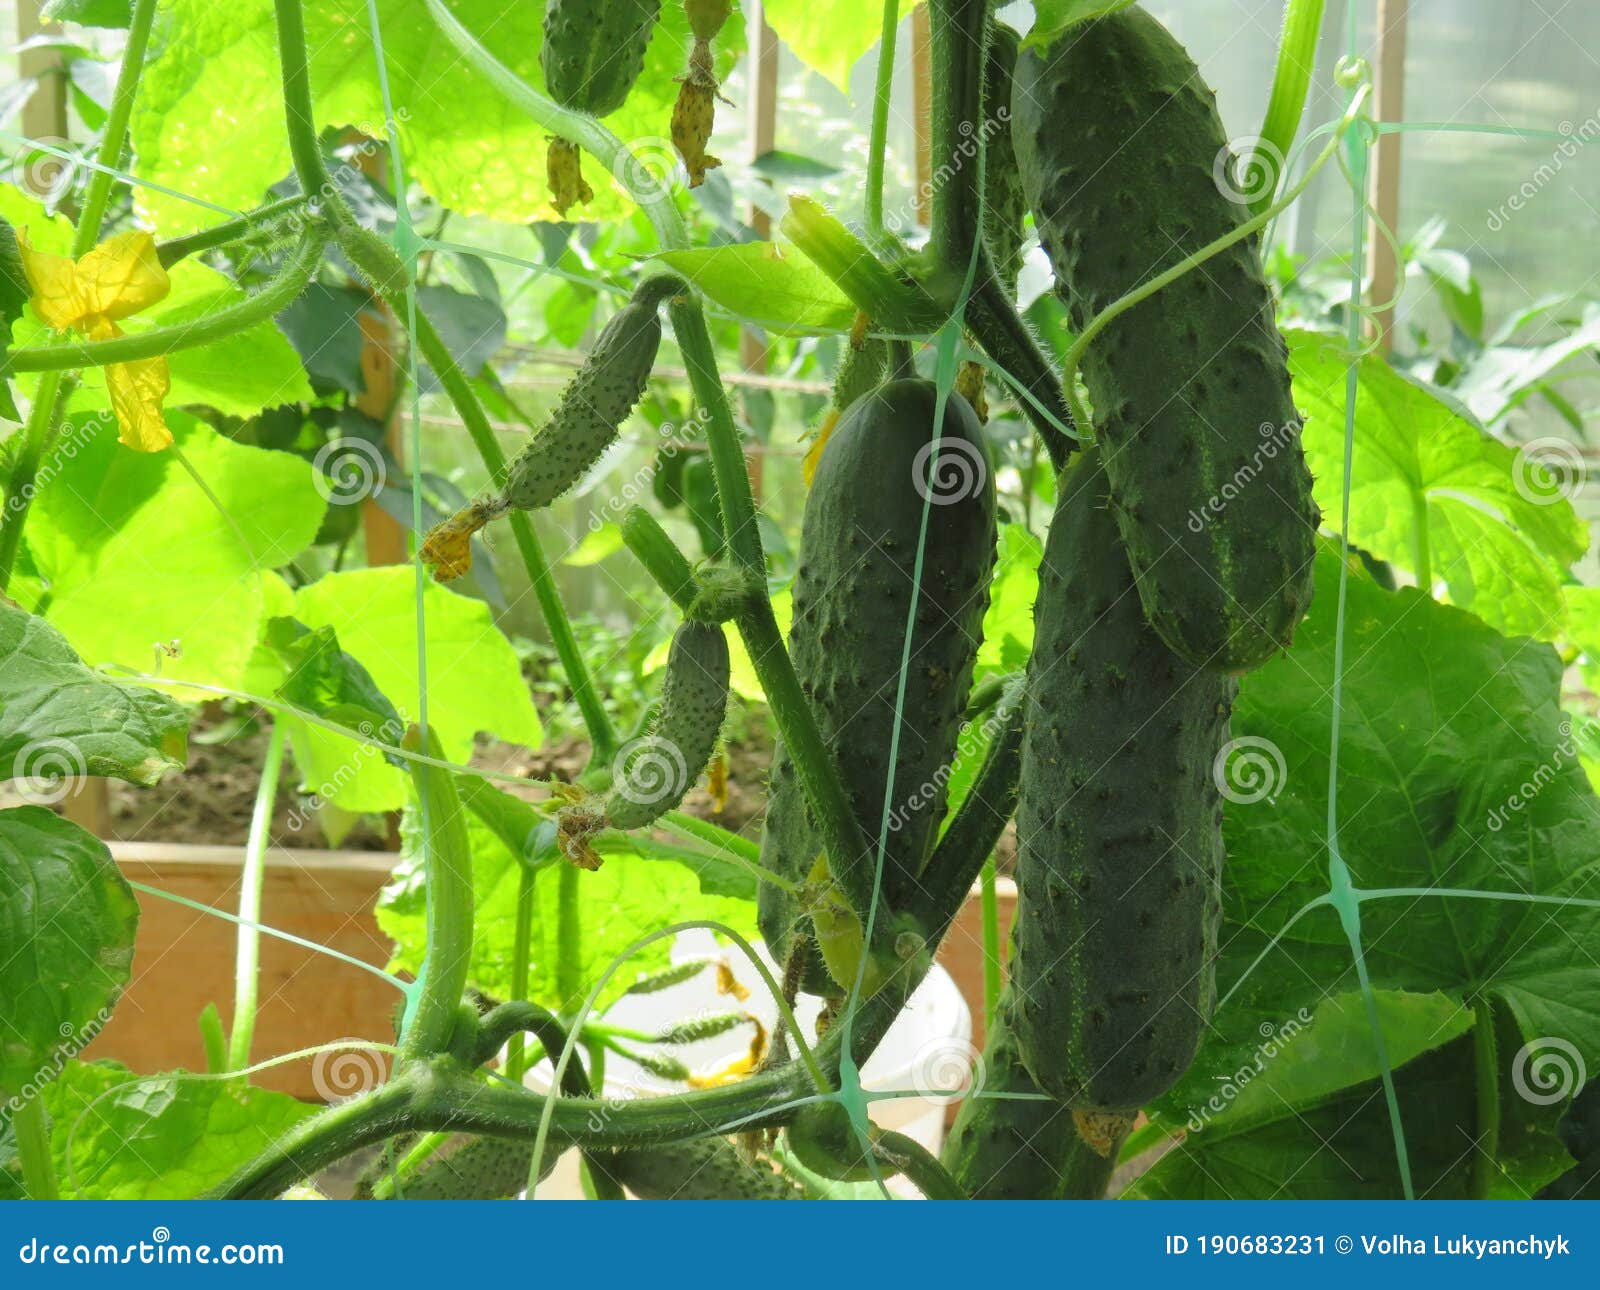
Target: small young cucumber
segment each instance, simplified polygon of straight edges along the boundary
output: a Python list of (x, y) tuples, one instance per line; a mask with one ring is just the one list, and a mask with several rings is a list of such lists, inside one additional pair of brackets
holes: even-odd
[[(967, 401), (952, 392), (936, 421), (937, 389), (930, 381), (898, 379), (852, 402), (822, 453), (807, 501), (793, 599), (790, 647), (798, 678), (836, 755), (860, 828), (873, 840), (881, 834), (891, 776), (881, 918), (906, 903), (916, 885), (935, 827), (944, 814), (947, 784), (980, 637), (995, 549), (995, 488), (980, 426)], [(821, 851), (795, 769), (780, 746), (773, 756), (761, 864), (803, 884)], [(770, 884), (762, 884), (759, 903), (761, 929), (776, 957), (784, 958), (796, 933), (810, 934), (810, 920), (801, 904)], [(813, 972), (804, 988), (835, 995), (844, 981), (831, 988)], [(906, 666), (903, 702), (899, 704), (902, 661)], [(872, 863), (875, 851), (845, 863)], [(926, 539), (917, 565), (926, 512)]]
[[(1317, 512), (1271, 295), (1254, 236), (1237, 242), (1118, 317), (1093, 339), (1082, 360), (1118, 524), (1150, 623), (1171, 648), (1191, 663), (1237, 673), (1257, 666), (1287, 646), (1310, 601)], [(1220, 169), (1229, 148), (1212, 94), (1184, 48), (1150, 14), (1135, 6), (1073, 26), (1047, 47), (1021, 51), (1013, 89), (1012, 126), (1019, 167), (1039, 232), (1075, 326), (1081, 329), (1106, 307), (1247, 220), (1249, 206), (1226, 195)]]
[(634, 1149), (618, 1153), (612, 1163), (612, 1174), (633, 1194), (643, 1200), (794, 1200), (803, 1198), (799, 1186), (761, 1162), (747, 1162), (728, 1138), (712, 1137), (658, 1147)]
[(690, 620), (681, 623), (671, 643), (659, 712), (651, 732), (625, 746), (619, 754), (614, 782), (605, 800), (605, 814), (610, 826), (625, 830), (645, 827), (679, 804), (704, 771), (714, 752), (725, 717), (729, 690), (730, 660), (724, 629), (720, 625)]
[(1019, 172), (1009, 121), (1012, 88), (1020, 41), (1018, 33), (1003, 23), (991, 22), (986, 57), (984, 88), (984, 208), (983, 231), (995, 273), (1008, 292), (1015, 292), (1021, 267), (1028, 202)]
[[(475, 1136), (455, 1138), (399, 1184), (399, 1192), (408, 1200), (496, 1200), (513, 1198), (526, 1188), (532, 1159), (532, 1142)], [(541, 1181), (553, 1171), (561, 1153), (548, 1150), (540, 1174)], [(379, 1169), (373, 1176), (380, 1179), (386, 1175)]]
[(620, 426), (640, 400), (656, 357), (663, 331), (657, 310), (662, 300), (682, 288), (679, 280), (665, 276), (648, 279), (639, 285), (630, 301), (610, 319), (581, 368), (565, 387), (548, 421), (529, 441), (511, 465), (501, 499), (504, 505), (526, 510), (545, 507), (576, 484), (616, 439)]
[(1013, 941), (1014, 1027), (1021, 1057), (1040, 1088), (1080, 1113), (1131, 1112), (1170, 1088), (1192, 1062), (1213, 1007), (1222, 864), (1222, 800), (1213, 775), (1238, 683), (1226, 674), (1194, 666), (1175, 655), (1147, 624), (1111, 510), (1105, 472), (1098, 448), (1089, 450), (1060, 480), (1057, 505), (1040, 568), (1017, 806), (1019, 914)]

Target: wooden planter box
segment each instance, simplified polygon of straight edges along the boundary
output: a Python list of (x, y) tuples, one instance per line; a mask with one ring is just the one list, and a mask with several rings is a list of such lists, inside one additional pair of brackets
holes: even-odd
[[(197, 1018), (206, 1005), (215, 1002), (227, 1027), (232, 1009), (236, 931), (234, 923), (140, 892), (141, 917), (131, 981), (110, 1022), (84, 1055), (88, 1058), (113, 1058), (140, 1072), (204, 1068), (204, 1053)], [(278, 938), (262, 936), (260, 998), (253, 1052), (256, 1060), (345, 1038), (392, 1041), (399, 992), (371, 973)], [(380, 967), (389, 959), (391, 944), (377, 926), (372, 909), (396, 858), (389, 853), (273, 849), (266, 857), (262, 921), (277, 929)], [(243, 850), (232, 846), (110, 842), (111, 851), (128, 878), (227, 912), (237, 911)], [(939, 956), (973, 1011), (974, 1043), (982, 1044), (983, 961), (981, 911), (976, 890), (953, 925)], [(331, 1077), (326, 1059), (291, 1062), (258, 1075), (253, 1082), (309, 1100), (323, 1100)], [(999, 892), (1003, 944), (1015, 906), (1015, 888), (1002, 879)]]

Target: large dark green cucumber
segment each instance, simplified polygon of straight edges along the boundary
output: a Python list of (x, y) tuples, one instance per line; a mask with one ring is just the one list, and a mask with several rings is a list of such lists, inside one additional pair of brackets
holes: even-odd
[(1110, 505), (1100, 450), (1091, 448), (1060, 480), (1058, 501), (1040, 569), (1035, 642), (1029, 668), (1017, 815), (1019, 907), (1013, 962), (1016, 1034), (1022, 1059), (1040, 1087), (1077, 1111), (1132, 1111), (1167, 1090), (1191, 1063), (1213, 1007), (1222, 862), (1222, 799), (1212, 776), (1238, 683), (1226, 674), (1193, 666), (1170, 651), (1145, 620)]
[[(937, 387), (924, 380), (899, 380), (883, 385), (850, 405), (821, 455), (807, 502), (793, 596), (790, 648), (797, 674), (839, 763), (856, 815), (869, 838), (881, 833), (886, 791), (893, 776), (883, 889), (887, 908), (904, 908), (945, 808), (945, 789), (981, 634), (995, 547), (994, 485), (980, 426), (968, 403), (952, 392), (936, 424)], [(821, 851), (794, 768), (780, 748), (772, 765), (761, 863), (802, 882)], [(761, 927), (770, 947), (782, 959), (796, 930), (806, 929), (804, 910), (769, 883), (761, 888)], [(927, 526), (896, 758), (890, 759), (904, 646), (925, 509)], [(852, 861), (871, 864), (876, 852)]]
[[(1247, 670), (1287, 646), (1311, 599), (1315, 531), (1320, 520), (1300, 442), (1300, 421), (1291, 398), (1285, 351), (1254, 235), (1223, 251), (1116, 319), (1090, 343), (1082, 363), (1118, 520), (1150, 623), (1173, 649), (1191, 662), (1232, 671)], [(1136, 6), (1071, 27), (1048, 48), (1021, 51), (1013, 91), (1012, 134), (1037, 229), (1078, 328), (1115, 301), (1248, 219), (1248, 206), (1225, 197), (1215, 172), (1228, 144), (1210, 91), (1185, 50), (1155, 19)]]
[(784, 1200), (804, 1198), (798, 1185), (764, 1164), (746, 1161), (727, 1138), (711, 1137), (659, 1147), (637, 1149), (616, 1154), (612, 1166), (613, 1175), (638, 1198), (646, 1200)]
[(986, 1041), (973, 1090), (962, 1103), (941, 1160), (970, 1198), (984, 1200), (1087, 1199), (1104, 1195), (1115, 1161), (1095, 1152), (1079, 1138), (1070, 1109), (1045, 1097), (1023, 1064), (1010, 1019), (1014, 1006), (1009, 988), (1003, 993)]

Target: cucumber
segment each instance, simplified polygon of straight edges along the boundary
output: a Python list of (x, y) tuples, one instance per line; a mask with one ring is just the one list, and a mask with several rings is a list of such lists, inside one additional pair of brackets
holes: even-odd
[(1102, 1196), (1109, 1182), (1115, 1156), (1103, 1157), (1079, 1140), (1070, 1109), (1044, 1096), (1023, 1064), (1010, 1019), (1015, 1005), (1009, 988), (1002, 995), (978, 1068), (981, 1077), (961, 1106), (942, 1155), (943, 1163), (970, 1198), (984, 1200), (1080, 1199)]
[(1222, 798), (1213, 780), (1213, 764), (1224, 743), (1237, 682), (1226, 674), (1193, 666), (1170, 651), (1145, 621), (1113, 514), (1100, 449), (1089, 449), (1064, 476), (1040, 569), (1035, 642), (1029, 665), (1017, 812), (1019, 908), (1013, 961), (1014, 1025), (1021, 1058), (1040, 1088), (1085, 1115), (1130, 1112), (1167, 1090), (1190, 1065), (1213, 1008), (1222, 862)]
[[(886, 845), (883, 895), (889, 910), (907, 905), (945, 805), (945, 788), (979, 643), (995, 549), (995, 492), (980, 428), (967, 401), (952, 393), (935, 433), (936, 389), (932, 381), (892, 381), (851, 404), (820, 457), (807, 502), (793, 597), (790, 648), (799, 679), (836, 754), (861, 828), (875, 841), (881, 832), (886, 784), (894, 776), (891, 824)], [(780, 745), (773, 756), (761, 864), (801, 882), (806, 881), (821, 850), (795, 770)], [(810, 933), (805, 908), (768, 883), (760, 892), (760, 927), (776, 957), (784, 958), (796, 932)], [(896, 762), (889, 759), (907, 618), (923, 515), (929, 459), (936, 458), (919, 594)], [(840, 988), (813, 970), (803, 988), (837, 997)], [(875, 851), (848, 862), (872, 863)]]
[(661, 300), (682, 287), (676, 278), (655, 276), (640, 284), (629, 302), (609, 320), (582, 366), (561, 392), (554, 412), (511, 464), (499, 505), (528, 510), (545, 507), (575, 485), (615, 440), (620, 426), (641, 398), (663, 335), (658, 310)]
[[(1259, 665), (1288, 644), (1311, 599), (1315, 532), (1320, 522), (1291, 395), (1285, 350), (1253, 235), (1214, 257), (1116, 319), (1091, 342), (1082, 362), (1117, 518), (1147, 617), (1164, 641), (1188, 662), (1238, 672)], [(1223, 196), (1212, 169), (1228, 145), (1214, 99), (1182, 45), (1138, 6), (1075, 25), (1047, 48), (1021, 51), (1012, 94), (1012, 129), (1020, 170), (1037, 227), (1075, 326), (1081, 329), (1115, 300), (1248, 219), (1248, 208)]]
[(1024, 222), (1029, 206), (1019, 170), (1009, 122), (1012, 88), (1021, 37), (1007, 25), (992, 21), (986, 53), (984, 88), (984, 206), (983, 231), (997, 279), (1014, 295), (1023, 258)]
[[(621, 107), (642, 71), (646, 49), (659, 17), (661, 0), (546, 0), (540, 61), (547, 91), (558, 104), (601, 118)], [(577, 146), (562, 139), (551, 139), (546, 167), (557, 211), (564, 215), (572, 204), (588, 202), (593, 195), (580, 176)]]
[[(457, 1136), (401, 1183), (401, 1194), (408, 1200), (496, 1200), (514, 1198), (526, 1188), (532, 1159), (532, 1141)], [(540, 1175), (541, 1182), (553, 1171), (561, 1153), (553, 1149), (546, 1152)]]
[(893, 1171), (880, 1164), (876, 1172), (844, 1107), (837, 1101), (815, 1103), (801, 1108), (786, 1128), (786, 1141), (796, 1160), (806, 1169), (824, 1178), (836, 1181), (857, 1182), (871, 1181)]
[(659, 711), (650, 733), (623, 748), (618, 771), (605, 803), (605, 816), (612, 827), (626, 830), (645, 827), (679, 804), (704, 771), (716, 746), (726, 713), (731, 663), (722, 626), (688, 619), (680, 625), (672, 641)]
[(727, 1138), (711, 1137), (659, 1147), (636, 1149), (618, 1153), (612, 1163), (613, 1175), (636, 1196), (645, 1200), (802, 1200), (801, 1188), (763, 1163), (746, 1161)]

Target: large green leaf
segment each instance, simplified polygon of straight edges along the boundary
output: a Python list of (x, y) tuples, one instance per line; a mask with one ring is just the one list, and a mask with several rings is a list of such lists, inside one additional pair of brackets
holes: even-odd
[[(51, 1144), (64, 1199), (190, 1200), (215, 1187), (294, 1126), (317, 1111), (287, 1095), (250, 1086), (239, 1081), (197, 1078), (180, 1071), (142, 1077), (114, 1062), (69, 1063), (43, 1094), (52, 1123)], [(0, 1197), (16, 1196), (15, 1169), (0, 1141)]]
[(129, 978), (138, 918), (137, 902), (103, 842), (43, 807), (31, 805), (0, 811), (0, 1098), (31, 1095), (56, 1074), (63, 1052), (69, 1056), (84, 1047), (104, 1025), (116, 1000)]
[[(132, 122), (139, 176), (238, 210), (256, 205), (291, 166), (280, 112), (256, 108), (281, 102), (272, 0), (243, 0), (223, 7), (206, 0), (166, 0), (156, 57), (146, 66)], [(440, 35), (422, 0), (382, 0), (377, 4), (390, 90), (410, 176), (451, 209), (514, 221), (553, 217), (542, 177), (547, 133), (482, 79)], [(366, 0), (331, 0), (305, 7), (313, 97), (321, 126), (353, 125), (371, 137), (383, 137), (385, 115)], [(643, 73), (625, 105), (604, 121), (654, 173), (678, 165), (669, 140), (671, 111), (691, 43), (683, 6), (668, 2), (648, 48)], [(506, 5), (498, 0), (453, 0), (455, 17), (519, 77), (541, 89), (542, 3)], [(167, 236), (216, 220), (205, 208), (148, 189), (140, 191), (145, 212)], [(586, 175), (597, 196), (581, 213), (585, 219), (613, 219), (627, 209), (618, 186), (592, 158), (586, 158)], [(743, 44), (743, 21), (736, 10), (716, 42), (719, 75), (725, 75)]]
[(1015, 672), (1026, 667), (1034, 636), (1033, 608), (1038, 592), (1038, 569), (1042, 554), (1042, 543), (1021, 524), (1008, 523), (1001, 526), (995, 574), (990, 586), (990, 602), (984, 617), (982, 639), (977, 661), (979, 671)]
[(84, 665), (58, 631), (44, 620), (0, 601), (0, 653), (7, 661), (0, 673), (0, 778), (22, 779), (40, 785), (43, 792), (53, 796), (56, 784), (83, 775), (110, 776), (145, 785), (155, 784), (167, 771), (184, 765), (188, 717), (173, 699), (145, 688), (121, 685)]
[[(513, 648), (494, 623), (488, 607), (430, 582), (424, 595), (429, 723), (450, 759), (461, 761), (470, 756), (474, 735), (481, 732), (535, 748), (542, 740), (542, 728)], [(416, 722), (421, 711), (416, 633), (416, 573), (409, 565), (333, 573), (299, 590), (294, 601), (294, 616), (311, 629), (331, 628), (342, 650), (359, 663), (405, 723)], [(399, 809), (408, 798), (407, 778), (364, 745), (334, 733), (295, 722), (295, 754), (305, 785), (334, 805), (352, 812)]]
[[(502, 829), (491, 828), (475, 809), (468, 823), (473, 852), (473, 880), (476, 912), (471, 980), (476, 987), (495, 997), (508, 998), (512, 984), (513, 942), (520, 875), (526, 863), (537, 870), (533, 908), (530, 997), (553, 1008), (564, 1004), (557, 986), (559, 874), (552, 826), (532, 832), (519, 852), (507, 846)], [(580, 873), (579, 894), (582, 927), (576, 973), (585, 990), (592, 985), (617, 953), (645, 934), (686, 918), (716, 918), (748, 936), (756, 936), (753, 901), (709, 894), (691, 867), (608, 848), (601, 869)], [(412, 828), (407, 827), (405, 852), (378, 905), (378, 925), (397, 943), (391, 970), (419, 971), (425, 947), (425, 884)], [(604, 1008), (641, 972), (668, 965), (672, 940), (664, 937), (634, 957), (599, 1001)]]
[[(1531, 474), (1540, 468), (1488, 434), (1439, 394), (1401, 374), (1376, 354), (1358, 360), (1349, 539), (1378, 557), (1416, 574), (1424, 563), (1452, 600), (1502, 630), (1554, 640), (1566, 616), (1560, 587), (1570, 566), (1587, 548), (1589, 534), (1568, 500)], [(1345, 403), (1348, 365), (1339, 337), (1303, 331), (1290, 335), (1290, 362), (1296, 403), (1305, 415), (1304, 445), (1315, 478), (1317, 499), (1330, 526), (1338, 524), (1344, 480)]]
[[(1361, 946), (1374, 988), (1425, 996), (1390, 1037), (1391, 1061), (1402, 1061), (1449, 1036), (1456, 1022), (1428, 1014), (1439, 998), (1479, 1009), (1487, 999), (1507, 1013), (1513, 1057), (1520, 1045), (1567, 1047), (1589, 1071), (1600, 1067), (1600, 910), (1567, 901), (1600, 899), (1600, 806), (1578, 762), (1571, 726), (1558, 707), (1560, 660), (1546, 644), (1502, 637), (1469, 613), (1430, 601), (1413, 588), (1391, 593), (1352, 570), (1346, 619), (1338, 808), (1340, 854), (1361, 890), (1423, 889), (1446, 892), (1363, 901)], [(1326, 550), (1318, 558), (1318, 597), (1292, 651), (1246, 679), (1232, 724), (1237, 756), (1254, 757), (1258, 779), (1234, 767), (1224, 828), (1229, 854), (1219, 986), (1234, 988), (1280, 929), (1284, 937), (1219, 1011), (1194, 1075), (1162, 1107), (1177, 1122), (1189, 1116), (1208, 1079), (1245, 1066), (1265, 1024), (1277, 1025), (1359, 988), (1350, 949), (1334, 911), (1320, 907), (1289, 926), (1295, 913), (1328, 890), (1327, 799), (1338, 558)], [(1204, 1131), (1189, 1145), (1234, 1195), (1276, 1195), (1295, 1168), (1334, 1196), (1399, 1194), (1398, 1177), (1380, 1098), (1375, 1113), (1384, 1131), (1362, 1137), (1371, 1150), (1352, 1164), (1353, 1142), (1329, 1147), (1325, 1119), (1293, 1113), (1244, 1138)], [(1412, 1145), (1434, 1132), (1474, 1137), (1476, 1080), (1470, 1052), (1462, 1061), (1424, 1058), (1398, 1074)], [(1459, 1193), (1471, 1164), (1458, 1147), (1434, 1182)], [(1461, 897), (1452, 891), (1505, 894), (1493, 899)]]
[[(238, 685), (250, 656), (264, 605), (260, 571), (284, 566), (314, 540), (325, 506), (310, 465), (296, 456), (232, 442), (186, 414), (169, 412), (168, 419), (184, 457), (205, 485), (204, 490), (171, 453), (136, 453), (118, 444), (115, 425), (97, 416), (72, 417), (40, 472), (45, 484), (31, 514), (26, 536), (36, 564), (51, 589), (48, 616), (89, 664), (113, 663), (204, 684)], [(177, 641), (176, 657), (156, 650)]]
[[(836, 0), (766, 0), (762, 7), (765, 20), (800, 60), (846, 92), (849, 88), (850, 73), (856, 62), (879, 42), (882, 22), (882, 5)], [(902, 19), (916, 8), (917, 0), (900, 0), (900, 14)]]
[(666, 252), (658, 256), (705, 292), (715, 303), (771, 333), (798, 335), (849, 331), (855, 317), (855, 306), (834, 283), (795, 247), (765, 242), (750, 242)]

